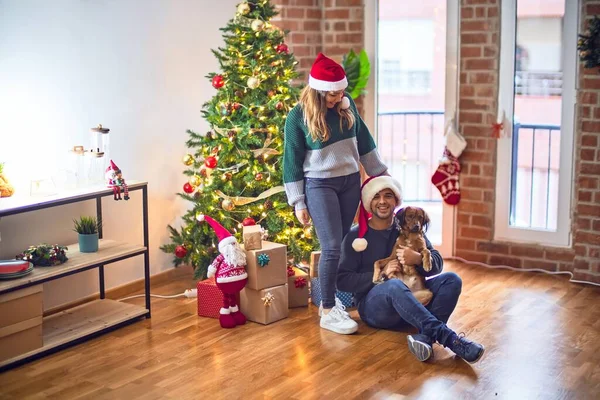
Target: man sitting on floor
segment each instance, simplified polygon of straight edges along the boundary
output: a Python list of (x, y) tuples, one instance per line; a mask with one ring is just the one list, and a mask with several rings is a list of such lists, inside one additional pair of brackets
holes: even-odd
[[(461, 292), (462, 282), (459, 276), (452, 272), (440, 274), (443, 268), (443, 258), (425, 237), (427, 248), (431, 251), (432, 265), (431, 271), (427, 272), (422, 268), (422, 255), (408, 248), (401, 249), (397, 260), (389, 262), (383, 272), (387, 276), (400, 269), (400, 264), (415, 265), (418, 272), (424, 276), (439, 275), (426, 281), (426, 286), (433, 294), (433, 299), (424, 307), (413, 295), (407, 286), (400, 279), (390, 279), (378, 284), (373, 283), (374, 262), (389, 257), (399, 233), (394, 225), (394, 211), (401, 203), (402, 197), (400, 184), (389, 176), (372, 177), (364, 183), (361, 193), (361, 201), (366, 211), (372, 215), (367, 227), (353, 227), (343, 240), (337, 279), (338, 290), (354, 293), (360, 317), (368, 325), (376, 328), (398, 330), (411, 325), (418, 329), (419, 334), (407, 335), (409, 349), (421, 362), (430, 359), (432, 355), (432, 343), (436, 341), (470, 363), (478, 362), (485, 350), (483, 346), (458, 335), (446, 325), (448, 320), (456, 305)], [(359, 235), (363, 233), (368, 244), (364, 251), (356, 251), (352, 244)]]

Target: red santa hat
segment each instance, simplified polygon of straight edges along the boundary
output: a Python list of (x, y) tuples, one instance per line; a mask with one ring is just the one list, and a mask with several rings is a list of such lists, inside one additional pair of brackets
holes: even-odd
[(105, 172), (114, 171), (120, 170), (112, 160), (110, 160), (110, 164), (107, 168)]
[(223, 253), (223, 249), (227, 246), (233, 243), (237, 242), (236, 238), (226, 229), (218, 222), (211, 217), (201, 214), (196, 217), (197, 221), (202, 222), (206, 221), (212, 227), (216, 234), (219, 241), (218, 248), (221, 253)]
[(312, 66), (309, 77), (309, 86), (315, 90), (324, 91), (336, 91), (343, 90), (349, 85), (343, 67), (331, 59), (321, 53), (320, 52)]
[(367, 247), (368, 243), (364, 236), (368, 229), (368, 221), (372, 213), (371, 206), (371, 202), (377, 193), (385, 189), (390, 189), (394, 194), (399, 203), (402, 199), (402, 191), (400, 183), (391, 177), (386, 175), (369, 177), (363, 184), (361, 190), (361, 199), (358, 222), (359, 224), (358, 233), (358, 237), (353, 241), (352, 246), (356, 252), (363, 252)]

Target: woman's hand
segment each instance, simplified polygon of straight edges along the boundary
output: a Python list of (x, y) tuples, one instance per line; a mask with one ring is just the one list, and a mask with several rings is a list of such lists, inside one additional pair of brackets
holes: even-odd
[(295, 214), (300, 223), (306, 226), (310, 224), (310, 216), (308, 210), (309, 209), (301, 209), (295, 211)]
[(409, 265), (414, 266), (422, 264), (422, 255), (407, 247), (399, 246), (396, 252), (397, 257), (400, 263), (404, 265)]

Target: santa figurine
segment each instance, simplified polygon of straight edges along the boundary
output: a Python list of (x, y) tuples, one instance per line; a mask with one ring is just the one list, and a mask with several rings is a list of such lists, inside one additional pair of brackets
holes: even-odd
[(209, 216), (202, 215), (198, 215), (197, 219), (200, 223), (206, 221), (213, 229), (219, 240), (218, 247), (220, 253), (208, 268), (208, 278), (215, 277), (216, 286), (220, 289), (223, 295), (223, 305), (220, 311), (219, 321), (223, 328), (233, 328), (238, 325), (243, 325), (246, 321), (246, 317), (239, 309), (237, 302), (237, 296), (245, 286), (247, 282), (246, 261), (246, 255), (235, 238), (220, 224)]
[(122, 172), (111, 159), (110, 164), (107, 168), (105, 172), (105, 178), (107, 182), (108, 187), (112, 188), (113, 192), (114, 200), (121, 200), (121, 189), (124, 194), (124, 200), (129, 200), (129, 196), (128, 187), (123, 177), (122, 176)]

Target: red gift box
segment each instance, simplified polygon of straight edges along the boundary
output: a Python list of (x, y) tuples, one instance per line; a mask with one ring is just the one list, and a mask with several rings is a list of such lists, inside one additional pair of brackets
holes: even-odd
[[(220, 313), (223, 303), (223, 296), (220, 290), (216, 285), (214, 277), (202, 281), (198, 281), (197, 286), (197, 300), (198, 316), (213, 318), (219, 318)], [(239, 293), (236, 297), (239, 306)]]

